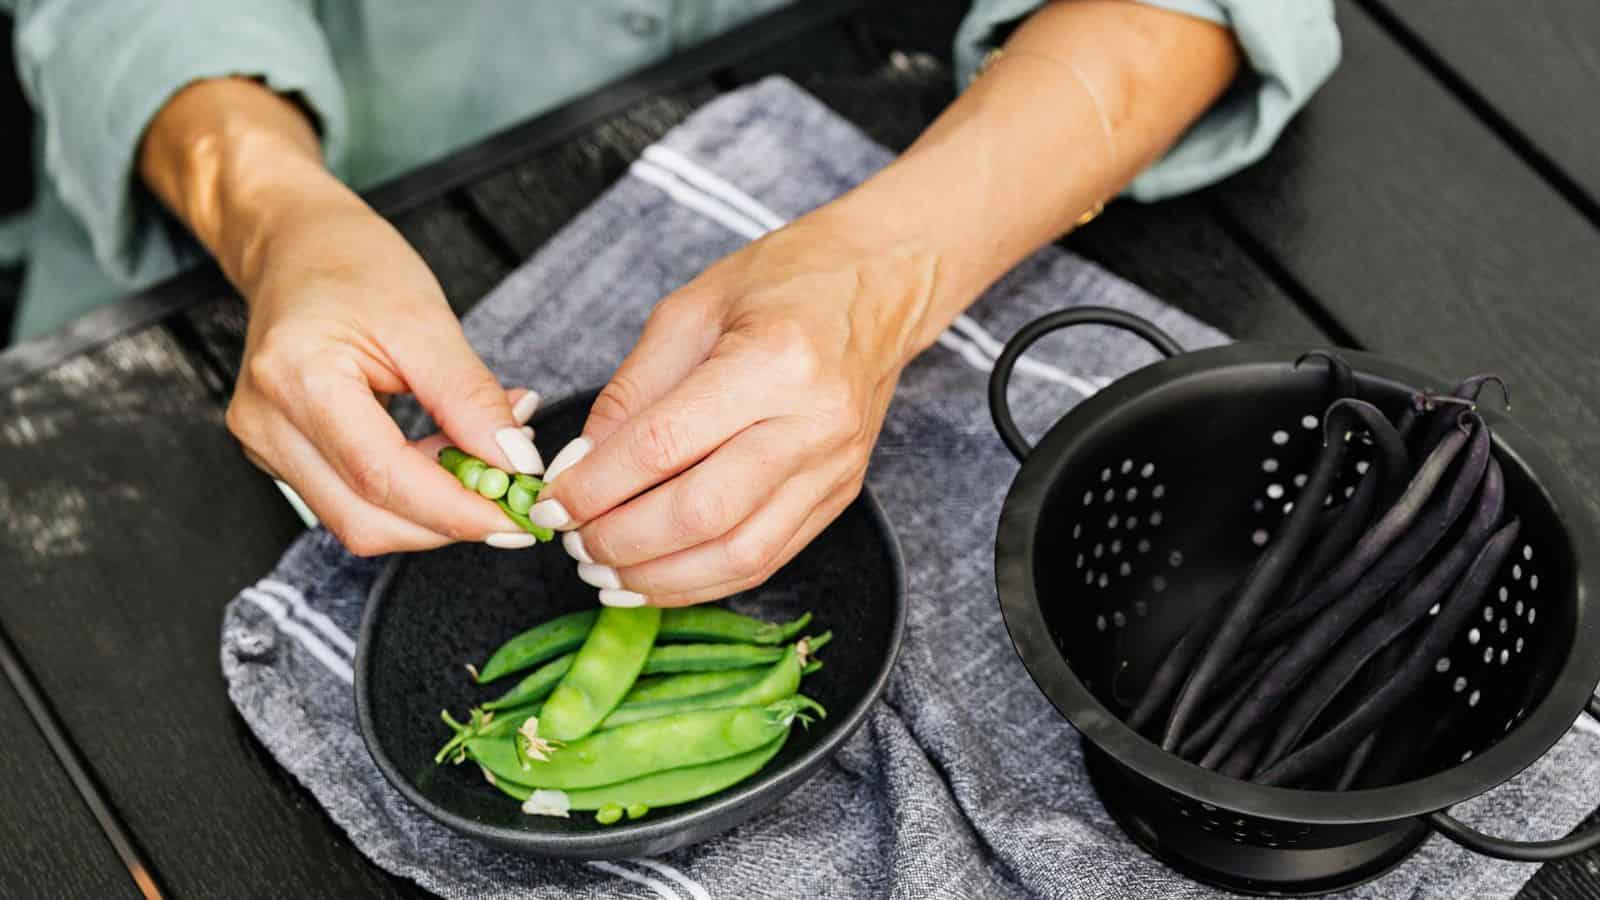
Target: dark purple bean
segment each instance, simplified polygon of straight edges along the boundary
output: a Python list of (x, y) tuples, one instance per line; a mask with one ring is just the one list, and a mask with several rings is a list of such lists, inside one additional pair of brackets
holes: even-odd
[[(1173, 705), (1162, 739), (1163, 750), (1176, 751), (1189, 721), (1205, 701), (1219, 674), (1242, 647), (1270, 598), (1275, 594), (1311, 536), (1323, 498), (1332, 490), (1348, 447), (1345, 440), (1330, 440), (1325, 440), (1300, 495), (1305, 501), (1296, 504), (1276, 536), (1251, 569)], [(1328, 423), (1343, 417), (1329, 414)]]
[[(1350, 590), (1320, 613), (1290, 644), (1290, 649), (1261, 680), (1218, 737), (1200, 764), (1208, 769), (1217, 766), (1244, 735), (1260, 727), (1340, 641), (1404, 576), (1421, 564), (1457, 520), (1477, 492), (1491, 453), (1488, 427), (1480, 422), (1461, 465), (1457, 467), (1445, 496), (1427, 504), (1413, 525), (1360, 577)], [(1295, 721), (1278, 733), (1270, 747), (1269, 764), (1309, 727), (1310, 721)]]
[[(1355, 492), (1342, 507), (1342, 511), (1329, 527), (1324, 530), (1304, 563), (1297, 564), (1297, 570), (1279, 595), (1286, 601), (1285, 606), (1291, 606), (1301, 598), (1311, 583), (1326, 572), (1346, 554), (1369, 525), (1372, 514), (1376, 507), (1381, 479), (1370, 472), (1357, 482)], [(1249, 646), (1261, 646), (1252, 636)]]
[(1254, 770), (1256, 761), (1264, 743), (1264, 736), (1256, 733), (1243, 742), (1233, 751), (1219, 768), (1219, 773), (1233, 778), (1243, 780)]
[(1133, 729), (1142, 730), (1179, 687), (1192, 662), (1215, 629), (1231, 599), (1231, 592), (1192, 621), (1187, 629), (1170, 646), (1135, 708), (1124, 721)]
[[(1503, 511), (1505, 495), (1503, 476), (1498, 462), (1490, 460), (1478, 492), (1475, 508), (1461, 535), (1403, 598), (1385, 613), (1372, 621), (1341, 645), (1288, 707), (1262, 761), (1268, 766), (1293, 749), (1326, 708), (1372, 658), (1387, 647), (1404, 647), (1397, 638), (1424, 618), (1430, 608), (1441, 599), (1492, 535)], [(1381, 683), (1395, 667), (1382, 665), (1382, 657), (1372, 668)], [(1385, 657), (1397, 655), (1386, 652)]]
[(1344, 398), (1357, 396), (1357, 383), (1351, 366), (1342, 356), (1331, 350), (1314, 350), (1304, 353), (1294, 361), (1293, 367), (1297, 369), (1307, 360), (1313, 358), (1320, 358), (1328, 363), (1330, 374), (1330, 402)]
[(1412, 467), (1410, 454), (1395, 427), (1380, 409), (1364, 401), (1347, 398), (1336, 402), (1330, 406), (1326, 415), (1331, 416), (1335, 408), (1342, 410), (1351, 416), (1366, 429), (1377, 449), (1382, 472), (1384, 490), (1381, 496), (1381, 502), (1386, 505), (1390, 503), (1402, 493), (1412, 474)]
[(1344, 594), (1412, 524), (1421, 511), (1425, 502), (1467, 442), (1469, 434), (1458, 428), (1440, 442), (1423, 462), (1400, 498), (1386, 510), (1343, 559), (1298, 602), (1262, 622), (1248, 642), (1255, 647), (1271, 645), (1317, 614)]
[(1203, 723), (1183, 741), (1178, 752), (1180, 756), (1191, 759), (1204, 750), (1247, 696), (1258, 680), (1286, 650), (1287, 646), (1279, 646), (1257, 661), (1251, 655), (1243, 659), (1254, 661), (1248, 672), (1234, 678), (1231, 671), (1223, 677), (1222, 682), (1237, 684), (1232, 692), (1221, 701)]
[(1380, 736), (1380, 730), (1375, 730), (1361, 741), (1346, 759), (1334, 784), (1334, 790), (1339, 791), (1350, 790), (1371, 756)]
[[(1491, 374), (1481, 374), (1466, 377), (1452, 389), (1449, 397), (1475, 404), (1484, 386), (1492, 381), (1501, 388), (1505, 408), (1510, 409), (1509, 388), (1504, 380), (1497, 375)], [(1451, 411), (1447, 409), (1436, 409), (1433, 415), (1426, 418), (1426, 423), (1422, 430), (1422, 446), (1429, 447), (1443, 437), (1451, 426), (1453, 417)], [(1431, 398), (1432, 405), (1438, 406), (1447, 398)]]
[(1411, 395), (1407, 404), (1395, 421), (1395, 427), (1402, 439), (1406, 441), (1408, 447), (1412, 446), (1411, 441), (1425, 407), (1427, 395), (1420, 392)]
[(1520, 532), (1520, 520), (1513, 519), (1487, 542), (1454, 589), (1449, 599), (1415, 644), (1401, 669), (1375, 691), (1360, 702), (1354, 710), (1316, 739), (1259, 773), (1254, 780), (1261, 784), (1280, 785), (1292, 782), (1318, 770), (1355, 746), (1407, 698), (1422, 688), (1437, 659), (1447, 651), (1461, 629), (1478, 610), (1478, 603), (1489, 591), (1498, 572), (1513, 548)]

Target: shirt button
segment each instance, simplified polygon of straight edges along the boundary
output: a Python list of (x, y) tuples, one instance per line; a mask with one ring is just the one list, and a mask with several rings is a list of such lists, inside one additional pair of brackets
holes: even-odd
[(624, 28), (635, 36), (642, 38), (652, 37), (658, 33), (661, 27), (661, 20), (656, 16), (637, 11), (629, 11), (624, 13), (621, 19)]

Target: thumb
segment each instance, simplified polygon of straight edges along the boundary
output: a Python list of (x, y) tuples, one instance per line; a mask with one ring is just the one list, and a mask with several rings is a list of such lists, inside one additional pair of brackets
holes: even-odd
[(434, 333), (406, 342), (396, 361), (406, 382), (424, 409), (428, 411), (450, 442), (469, 453), (508, 471), (541, 476), (546, 468), (530, 437), (519, 427), (509, 395), (474, 352), (455, 323), (445, 334)]

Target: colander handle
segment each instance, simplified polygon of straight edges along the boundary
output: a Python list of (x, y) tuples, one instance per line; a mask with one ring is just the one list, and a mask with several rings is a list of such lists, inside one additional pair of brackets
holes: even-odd
[[(1427, 820), (1434, 829), (1447, 838), (1475, 852), (1498, 859), (1523, 862), (1546, 862), (1562, 859), (1600, 847), (1600, 827), (1592, 827), (1553, 841), (1517, 842), (1488, 835), (1470, 827), (1444, 812), (1440, 811), (1428, 815)], [(1600, 698), (1591, 697), (1586, 707), (1587, 715), (1600, 722)]]
[(1170, 336), (1146, 319), (1115, 308), (1092, 306), (1081, 306), (1049, 313), (1027, 324), (1006, 343), (993, 366), (988, 389), (989, 403), (994, 424), (1002, 440), (1019, 461), (1026, 459), (1033, 448), (1015, 423), (1008, 404), (1007, 391), (1012, 371), (1023, 353), (1038, 339), (1051, 332), (1076, 325), (1093, 324), (1109, 326), (1128, 331), (1142, 338), (1168, 358), (1184, 353), (1182, 347)]

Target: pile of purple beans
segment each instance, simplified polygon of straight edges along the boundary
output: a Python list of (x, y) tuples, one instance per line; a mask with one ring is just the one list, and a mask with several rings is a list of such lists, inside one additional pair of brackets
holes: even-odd
[[(1447, 395), (1416, 394), (1395, 421), (1361, 398), (1349, 364), (1332, 352), (1307, 353), (1328, 363), (1333, 399), (1322, 418), (1324, 440), (1297, 503), (1247, 573), (1177, 638), (1126, 722), (1181, 757), (1230, 776), (1267, 785), (1341, 790), (1370, 786), (1384, 775), (1367, 771), (1390, 718), (1424, 688), (1430, 672), (1473, 614), (1518, 539), (1519, 521), (1505, 518), (1505, 478), (1491, 451), (1490, 427), (1475, 410), (1483, 386), (1496, 383), (1510, 405), (1504, 382), (1493, 374), (1466, 378)], [(1355, 443), (1371, 444), (1374, 457), (1342, 503), (1304, 501), (1336, 496), (1335, 487)]]

